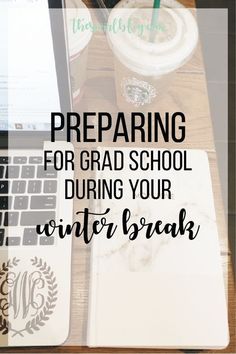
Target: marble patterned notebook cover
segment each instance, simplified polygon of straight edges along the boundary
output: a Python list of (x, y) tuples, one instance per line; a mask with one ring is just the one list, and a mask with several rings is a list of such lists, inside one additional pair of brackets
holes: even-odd
[[(91, 260), (91, 279), (89, 297), (89, 314), (87, 334), (87, 343), (89, 347), (184, 348), (222, 348), (228, 344), (228, 331), (227, 308), (221, 263), (219, 244), (209, 164), (207, 154), (199, 150), (188, 150), (188, 159), (193, 171), (139, 171), (133, 172), (127, 169), (122, 172), (124, 184), (124, 197), (120, 200), (99, 200), (94, 202), (94, 210), (101, 213), (107, 208), (111, 208), (109, 220), (119, 225), (115, 236), (108, 240), (102, 235), (93, 240)], [(156, 235), (147, 240), (143, 231), (135, 241), (130, 241), (122, 232), (120, 221), (123, 209), (128, 207), (132, 213), (131, 222), (138, 222), (142, 215), (151, 223), (161, 219), (163, 223), (178, 221), (179, 209), (186, 208), (186, 220), (194, 220), (195, 224), (200, 226), (199, 233), (193, 241), (184, 235), (173, 238), (166, 234)], [(172, 198), (142, 200), (138, 197), (133, 201), (127, 180), (130, 179), (170, 179), (172, 183)], [(118, 171), (106, 171), (97, 173), (97, 178), (116, 179), (122, 177)], [(129, 148), (122, 149), (128, 160)]]

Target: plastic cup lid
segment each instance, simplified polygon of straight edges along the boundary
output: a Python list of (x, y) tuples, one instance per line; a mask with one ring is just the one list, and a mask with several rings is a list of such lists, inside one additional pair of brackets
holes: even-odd
[(67, 0), (66, 5), (67, 5), (66, 12), (67, 25), (70, 56), (73, 56), (77, 54), (85, 48), (89, 42), (92, 36), (92, 21), (89, 9), (85, 5), (81, 0)]
[[(196, 46), (198, 39), (198, 31), (195, 19), (191, 12), (176, 1), (172, 0), (162, 0), (162, 6), (160, 12), (165, 10), (175, 27), (175, 32), (173, 38), (167, 40), (159, 43), (155, 43), (142, 39), (130, 31), (126, 30), (115, 32), (111, 30), (113, 22), (122, 19), (123, 25), (127, 24), (132, 15), (141, 7), (144, 15), (146, 10), (150, 18), (153, 10), (147, 7), (147, 0), (121, 1), (116, 8), (113, 9), (110, 15), (109, 20), (110, 29), (107, 32), (108, 40), (112, 49), (121, 62), (132, 70), (143, 75), (160, 75), (168, 73), (175, 70), (184, 64), (192, 54)], [(153, 0), (149, 0), (150, 7), (153, 5)]]

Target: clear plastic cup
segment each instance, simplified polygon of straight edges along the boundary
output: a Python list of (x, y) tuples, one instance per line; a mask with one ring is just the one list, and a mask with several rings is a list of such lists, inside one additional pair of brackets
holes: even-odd
[(69, 47), (70, 63), (71, 85), (72, 83), (73, 102), (75, 106), (78, 103), (83, 93), (83, 89), (85, 82), (87, 78), (87, 67), (88, 49), (88, 45), (91, 39), (92, 35), (92, 31), (88, 24), (92, 25), (92, 21), (89, 9), (85, 5), (81, 0), (67, 0), (66, 3), (67, 26)]
[(157, 12), (156, 21), (152, 24), (153, 12), (153, 0), (121, 0), (118, 4), (111, 12), (109, 17), (107, 33), (108, 41), (115, 57), (115, 76), (117, 100), (118, 107), (125, 111), (150, 110), (154, 109), (159, 97), (164, 94), (170, 85), (174, 74), (178, 69), (190, 59), (197, 45), (198, 39), (198, 30), (196, 21), (192, 13), (175, 0), (161, 0), (161, 7)]

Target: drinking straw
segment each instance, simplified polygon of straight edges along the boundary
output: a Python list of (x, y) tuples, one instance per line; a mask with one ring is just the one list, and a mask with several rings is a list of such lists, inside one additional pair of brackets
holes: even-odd
[(153, 42), (155, 38), (156, 31), (154, 29), (156, 25), (157, 27), (158, 17), (158, 11), (160, 7), (160, 4), (161, 0), (154, 0), (153, 6), (152, 17), (151, 23), (150, 36), (150, 41)]

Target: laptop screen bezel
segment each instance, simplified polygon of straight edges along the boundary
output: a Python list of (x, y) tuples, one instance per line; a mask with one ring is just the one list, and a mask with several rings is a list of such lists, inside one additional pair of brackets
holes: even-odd
[[(72, 104), (71, 94), (70, 77), (69, 67), (68, 46), (65, 18), (65, 14), (63, 10), (65, 8), (65, 4), (64, 0), (47, 0), (48, 3), (53, 44), (54, 53), (56, 70), (58, 87), (60, 100), (61, 112), (64, 114), (71, 110)], [(32, 131), (11, 131), (10, 133), (7, 131), (0, 131), (0, 149), (15, 148), (27, 148), (31, 147), (38, 148), (42, 147), (45, 141), (50, 141), (51, 134), (50, 131), (34, 131), (32, 135)], [(65, 132), (62, 131), (61, 133), (57, 133), (57, 140), (65, 140)], [(62, 9), (62, 11), (58, 11), (54, 9)]]

